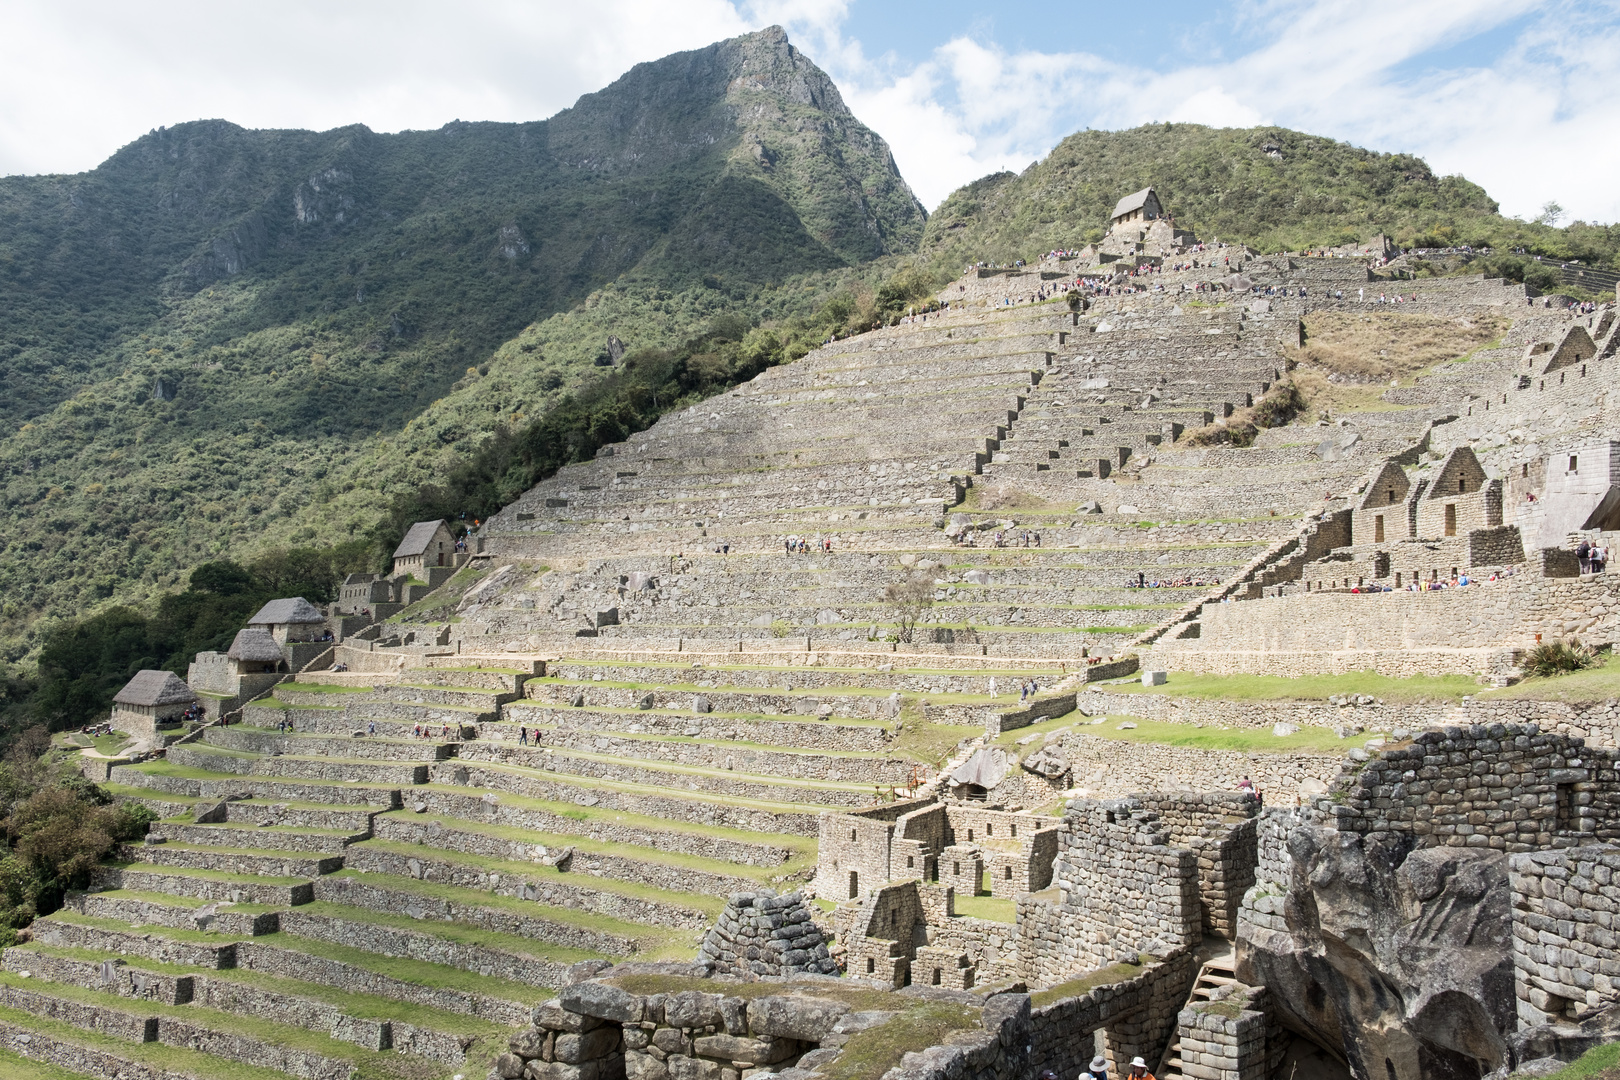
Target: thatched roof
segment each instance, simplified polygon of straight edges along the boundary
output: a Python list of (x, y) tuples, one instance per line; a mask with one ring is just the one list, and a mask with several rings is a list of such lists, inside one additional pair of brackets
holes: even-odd
[(319, 623), (325, 622), (325, 616), (305, 599), (301, 597), (270, 600), (248, 622), (249, 626)]
[(284, 659), (281, 649), (269, 632), (259, 627), (249, 627), (238, 632), (227, 652), (228, 659), (245, 662), (279, 662)]
[(394, 559), (424, 554), (437, 531), (442, 527), (448, 528), (443, 519), (433, 521), (417, 522), (411, 526), (393, 554)]
[(1148, 187), (1124, 197), (1117, 203), (1111, 215), (1111, 220), (1117, 219), (1135, 211), (1144, 208), (1150, 199), (1158, 209), (1162, 210), (1155, 192), (1152, 188)]
[(198, 697), (185, 682), (170, 671), (145, 669), (138, 672), (114, 697), (115, 703), (139, 706), (155, 706), (195, 702)]

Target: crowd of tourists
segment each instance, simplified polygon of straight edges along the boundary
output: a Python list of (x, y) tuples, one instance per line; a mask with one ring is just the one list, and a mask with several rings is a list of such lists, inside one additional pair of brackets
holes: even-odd
[(1147, 579), (1144, 572), (1138, 572), (1136, 577), (1127, 581), (1125, 587), (1135, 589), (1176, 588), (1193, 587), (1213, 587), (1221, 584), (1219, 578), (1198, 576), (1186, 576), (1168, 579)]

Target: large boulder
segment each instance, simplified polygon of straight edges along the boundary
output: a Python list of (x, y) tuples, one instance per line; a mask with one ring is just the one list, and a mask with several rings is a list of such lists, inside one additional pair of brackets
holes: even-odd
[(1257, 901), (1280, 910), (1286, 930), (1273, 920), (1244, 918), (1238, 930), (1238, 979), (1270, 987), (1282, 1023), (1319, 1044), (1342, 1052), (1354, 1075), (1375, 1080), (1475, 1080), (1504, 1063), (1515, 1012), (1507, 856), (1487, 849), (1439, 847), (1414, 850), (1412, 837), (1369, 838), (1316, 825), (1298, 825), (1289, 834), (1290, 878), (1285, 896)]

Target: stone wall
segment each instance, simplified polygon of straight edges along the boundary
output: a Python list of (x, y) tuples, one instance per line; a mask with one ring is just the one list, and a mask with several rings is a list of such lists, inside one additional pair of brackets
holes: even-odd
[(1103, 1029), (1111, 1075), (1127, 1075), (1130, 1058), (1138, 1055), (1155, 1064), (1176, 1024), (1177, 1014), (1190, 989), (1199, 965), (1192, 950), (1184, 948), (1141, 966), (1140, 973), (1095, 988), (1076, 996), (1066, 997), (1032, 1009), (1033, 1069), (1053, 1071), (1065, 1079), (1086, 1070), (1095, 1051), (1090, 1033)]
[(1183, 1075), (1194, 1080), (1268, 1080), (1271, 1074), (1268, 1047), (1271, 1024), (1268, 1018), (1268, 995), (1265, 987), (1233, 986), (1221, 1000), (1194, 1002), (1178, 1015), (1180, 1053)]
[(1453, 845), (1521, 852), (1620, 838), (1620, 780), (1616, 777), (1614, 753), (1585, 747), (1582, 740), (1541, 732), (1537, 724), (1452, 727), (1422, 732), (1408, 742), (1386, 747), (1362, 766), (1333, 797), (1318, 800), (1315, 809), (1342, 831), (1383, 838), (1409, 834), (1418, 846)]
[(790, 893), (779, 897), (768, 891), (734, 893), (701, 946), (699, 958), (714, 965), (716, 973), (779, 976), (805, 972), (832, 975), (838, 967), (830, 957), (822, 935), (800, 893)]
[(1620, 849), (1606, 846), (1527, 852), (1510, 858), (1510, 882), (1513, 894), (1513, 953), (1518, 1017), (1522, 1026), (1576, 1022), (1620, 1003), (1620, 964), (1615, 958), (1616, 883), (1620, 881)]
[(1146, 809), (1157, 814), (1171, 844), (1192, 851), (1197, 860), (1203, 932), (1230, 939), (1235, 937), (1240, 901), (1254, 881), (1257, 837), (1255, 817), (1261, 809), (1258, 798), (1246, 792), (1174, 792), (1136, 795)]
[(1123, 957), (1146, 952), (1165, 954), (1201, 940), (1202, 906), (1200, 899), (1197, 857), (1189, 850), (1169, 846), (1169, 836), (1152, 812), (1135, 800), (1074, 800), (1065, 814), (1066, 824), (1054, 870), (1056, 896), (1029, 894), (1017, 898), (1020, 951), (1031, 983), (1052, 984), (1075, 972), (1102, 967)]
[(1141, 791), (1162, 790), (1199, 790), (1236, 791), (1241, 778), (1247, 775), (1272, 804), (1291, 803), (1302, 794), (1323, 790), (1334, 782), (1343, 767), (1344, 758), (1339, 754), (1218, 751), (1135, 742), (1089, 735), (1081, 728), (1063, 732), (1062, 744), (1072, 767), (1072, 784), (1093, 796), (1122, 796)]
[(1198, 698), (1146, 693), (1113, 693), (1089, 689), (1078, 698), (1081, 711), (1085, 716), (1126, 715), (1163, 722), (1233, 728), (1268, 729), (1281, 722), (1299, 727), (1333, 728), (1353, 724), (1368, 730), (1390, 731), (1397, 728), (1415, 729), (1445, 720), (1455, 707), (1455, 703), (1442, 701), (1401, 704), (1336, 705), (1323, 700), (1296, 701)]

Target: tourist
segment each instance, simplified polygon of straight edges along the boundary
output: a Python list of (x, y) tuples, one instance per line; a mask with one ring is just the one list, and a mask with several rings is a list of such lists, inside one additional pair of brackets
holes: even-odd
[(1590, 568), (1590, 546), (1586, 540), (1582, 539), (1576, 549), (1577, 558), (1579, 565), (1579, 572), (1583, 574), (1588, 573)]
[(526, 726), (520, 726), (520, 737), (518, 742), (520, 746), (527, 746), (529, 742), (529, 736)]
[(1132, 1058), (1129, 1071), (1129, 1076), (1134, 1080), (1154, 1080), (1152, 1074), (1147, 1071), (1147, 1067), (1143, 1058), (1139, 1056)]
[(1600, 544), (1594, 544), (1589, 555), (1592, 572), (1596, 574), (1603, 574), (1607, 559), (1607, 552), (1606, 547)]
[(1088, 1071), (1079, 1074), (1082, 1079), (1089, 1077), (1093, 1080), (1108, 1080), (1107, 1067), (1107, 1060), (1101, 1055), (1097, 1055), (1091, 1060)]

